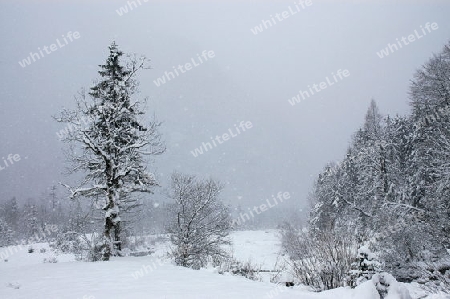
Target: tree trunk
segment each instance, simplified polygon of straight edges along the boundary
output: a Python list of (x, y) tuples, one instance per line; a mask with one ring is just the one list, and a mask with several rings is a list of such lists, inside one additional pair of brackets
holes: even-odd
[[(114, 246), (115, 252), (119, 255), (120, 255), (121, 247), (120, 232), (121, 234), (121, 221), (116, 221), (116, 222), (114, 226)], [(117, 216), (118, 218), (118, 215)]]
[(120, 220), (118, 220), (118, 214), (111, 214), (110, 216), (105, 218), (105, 228), (104, 232), (105, 240), (105, 249), (103, 255), (103, 260), (108, 261), (111, 255), (120, 255), (121, 247), (121, 242), (120, 238), (121, 226)]
[(113, 227), (113, 222), (112, 222), (110, 217), (106, 217), (105, 220), (105, 231), (104, 229), (105, 245), (104, 243), (105, 248), (103, 252), (103, 258), (101, 258), (105, 261), (107, 261), (109, 260), (112, 253), (111, 250), (111, 231)]

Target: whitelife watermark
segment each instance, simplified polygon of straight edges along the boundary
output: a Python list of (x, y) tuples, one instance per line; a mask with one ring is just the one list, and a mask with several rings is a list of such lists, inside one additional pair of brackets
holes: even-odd
[(173, 72), (171, 71), (165, 71), (163, 76), (160, 77), (153, 81), (156, 86), (158, 87), (173, 79), (180, 76), (180, 73), (183, 74), (192, 69), (202, 64), (210, 59), (214, 58), (215, 54), (213, 50), (208, 51), (204, 50), (201, 55), (197, 54), (197, 59), (191, 58), (190, 62), (188, 62), (182, 65), (181, 64), (177, 66), (178, 67), (173, 66)]
[(285, 286), (280, 284), (281, 285), (278, 285), (268, 292), (266, 293), (266, 297), (270, 299), (272, 298), (276, 298), (278, 296), (282, 293), (283, 293), (290, 289), (289, 288)]
[(13, 165), (15, 162), (19, 162), (21, 159), (21, 158), (19, 154), (9, 154), (5, 160), (5, 157), (2, 157), (3, 162), (0, 162), (0, 171), (1, 171)]
[(405, 46), (406, 46), (422, 38), (433, 31), (439, 28), (438, 24), (435, 22), (431, 23), (427, 22), (424, 29), (421, 25), (420, 30), (423, 35), (420, 35), (417, 29), (412, 33), (407, 36), (408, 37), (402, 36), (400, 39), (396, 37), (396, 43), (394, 42), (393, 44), (389, 43), (385, 48), (376, 53), (380, 59), (386, 57)]
[[(67, 137), (68, 137), (69, 133), (83, 129), (88, 127), (92, 120), (85, 116), (82, 116), (80, 119), (79, 123), (77, 124), (68, 123), (65, 127), (58, 132), (56, 132), (57, 137), (61, 140), (62, 140)], [(84, 126), (82, 124), (83, 122)]]
[(145, 265), (144, 265), (139, 269), (141, 270), (135, 271), (135, 272), (131, 274), (133, 278), (137, 280), (137, 279), (141, 278), (145, 275), (150, 273), (154, 271), (159, 267), (163, 266), (169, 263), (168, 261), (162, 261), (158, 259), (157, 262), (153, 261), (152, 263)]
[(275, 207), (284, 200), (290, 199), (291, 196), (289, 192), (284, 192), (280, 191), (281, 192), (278, 192), (276, 198), (274, 194), (273, 196), (272, 194), (272, 202), (270, 199), (266, 199), (266, 203), (261, 204), (258, 206), (254, 206), (252, 209), (248, 208), (249, 215), (247, 212), (242, 212), (240, 213), (238, 218), (232, 220), (231, 223), (232, 226), (237, 226), (241, 225), (247, 221), (249, 221), (254, 218), (255, 218), (255, 214), (252, 213), (255, 212), (257, 216), (258, 215), (265, 212), (274, 207)]
[(122, 16), (127, 13), (132, 11), (136, 8), (143, 5), (143, 3), (146, 3), (150, 1), (151, 0), (136, 0), (134, 1), (127, 1), (127, 4), (123, 6), (118, 9), (116, 9), (117, 14), (120, 16)]
[(202, 142), (201, 146), (190, 152), (195, 157), (197, 157), (205, 152), (214, 148), (218, 146), (218, 144), (222, 144), (232, 138), (236, 137), (241, 134), (247, 130), (251, 129), (254, 125), (249, 121), (241, 121), (238, 125), (234, 124), (234, 129), (229, 128), (227, 132), (221, 135), (217, 135), (214, 137), (210, 137), (211, 142)]
[(293, 106), (308, 98), (321, 91), (324, 90), (350, 76), (350, 72), (347, 69), (343, 70), (339, 69), (336, 74), (332, 73), (331, 75), (331, 79), (327, 76), (324, 81), (323, 81), (318, 84), (313, 84), (308, 86), (306, 91), (300, 90), (298, 94), (290, 99), (288, 99), (289, 104)]
[(18, 62), (21, 67), (24, 68), (27, 66), (31, 65), (31, 63), (41, 59), (54, 52), (64, 47), (69, 44), (69, 40), (71, 42), (80, 38), (81, 36), (78, 31), (73, 32), (69, 31), (66, 35), (62, 34), (62, 41), (58, 38), (56, 39), (56, 43), (54, 43), (49, 46), (43, 46), (42, 49), (39, 46), (37, 52), (30, 52), (29, 56), (22, 60)]
[(253, 34), (256, 35), (259, 33), (261, 33), (265, 30), (277, 24), (277, 21), (280, 22), (300, 12), (313, 4), (311, 0), (299, 0), (298, 2), (294, 2), (295, 6), (294, 7), (288, 6), (288, 10), (286, 10), (280, 13), (275, 13), (275, 17), (271, 14), (268, 20), (262, 20), (260, 24), (259, 24), (253, 28), (250, 29)]

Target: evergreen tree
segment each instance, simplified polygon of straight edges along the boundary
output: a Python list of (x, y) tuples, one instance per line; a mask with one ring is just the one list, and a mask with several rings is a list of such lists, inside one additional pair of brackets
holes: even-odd
[(18, 229), (19, 225), (18, 225), (20, 214), (19, 209), (16, 198), (14, 196), (12, 199), (7, 202), (6, 203), (4, 207), (4, 219), (12, 230), (17, 233)]
[(13, 232), (7, 222), (0, 218), (0, 247), (6, 246), (13, 245), (14, 241), (14, 239)]
[[(137, 84), (135, 77), (136, 72), (144, 68), (147, 60), (143, 58), (132, 58), (123, 65), (121, 59), (123, 54), (113, 42), (109, 48), (109, 55), (104, 65), (100, 65), (100, 80), (93, 86), (87, 95), (83, 90), (77, 100), (77, 109), (73, 111), (64, 110), (57, 121), (68, 123), (80, 129), (71, 131), (64, 140), (72, 143), (69, 159), (72, 164), (72, 171), (82, 171), (86, 173), (84, 180), (76, 187), (68, 187), (72, 198), (83, 196), (88, 197), (95, 201), (97, 197), (101, 198), (105, 224), (104, 231), (105, 242), (104, 259), (108, 260), (111, 254), (120, 254), (121, 246), (121, 221), (120, 212), (136, 204), (133, 192), (152, 192), (152, 188), (158, 185), (155, 176), (148, 171), (145, 155), (158, 155), (164, 152), (165, 148), (160, 140), (160, 136), (157, 130), (160, 125), (158, 121), (152, 121), (149, 125), (144, 123), (142, 117), (144, 111), (139, 102), (131, 99), (136, 92)], [(81, 149), (76, 150), (75, 144), (80, 145)], [(84, 129), (82, 122), (87, 125)]]
[(38, 213), (36, 204), (34, 200), (29, 199), (23, 208), (23, 214), (21, 218), (23, 224), (24, 234), (25, 238), (33, 242), (36, 242), (40, 240), (39, 228), (38, 217)]

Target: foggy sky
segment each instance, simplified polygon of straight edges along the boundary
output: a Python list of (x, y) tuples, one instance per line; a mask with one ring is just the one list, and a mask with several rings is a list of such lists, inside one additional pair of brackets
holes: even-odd
[[(409, 112), (407, 91), (414, 72), (434, 53), (440, 52), (444, 44), (450, 40), (450, 3), (428, 1), (371, 1), (312, 1), (312, 5), (256, 35), (249, 30), (293, 5), (292, 1), (239, 2), (235, 1), (172, 1), (165, 3), (141, 0), (142, 5), (121, 16), (116, 11), (127, 1), (47, 1), (0, 1), (0, 78), (0, 158), (19, 153), (21, 160), (0, 171), (0, 201), (16, 196), (20, 201), (30, 197), (39, 198), (52, 184), (74, 180), (61, 174), (64, 168), (63, 145), (55, 133), (64, 127), (51, 119), (64, 107), (73, 107), (75, 94), (83, 87), (89, 88), (97, 77), (98, 65), (104, 63), (108, 53), (107, 47), (114, 39), (123, 52), (145, 54), (151, 61), (152, 69), (141, 72), (138, 76), (141, 98), (148, 96), (148, 119), (155, 113), (163, 122), (162, 131), (168, 152), (156, 158), (153, 168), (163, 187), (168, 187), (167, 180), (173, 170), (219, 179), (226, 184), (223, 196), (227, 201), (245, 206), (257, 204), (279, 191), (290, 191), (292, 204), (303, 207), (314, 179), (327, 162), (342, 159), (353, 133), (360, 127), (371, 99), (375, 99), (383, 113), (404, 115)], [(252, 121), (252, 128), (195, 158), (190, 152), (212, 137), (225, 133), (241, 121)], [(320, 83), (340, 69), (349, 71), (351, 75), (292, 107), (287, 100), (314, 83)], [(436, 22), (439, 28), (382, 59), (375, 53), (404, 36), (408, 36), (428, 22)], [(189, 62), (204, 50), (214, 52), (214, 57), (159, 87), (152, 82), (175, 66)], [(70, 31), (79, 33), (81, 37), (23, 68), (17, 63), (39, 48), (49, 46)]]

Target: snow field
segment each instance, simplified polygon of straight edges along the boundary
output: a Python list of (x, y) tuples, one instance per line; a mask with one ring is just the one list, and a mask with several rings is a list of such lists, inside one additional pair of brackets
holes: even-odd
[[(372, 282), (366, 282), (354, 290), (342, 288), (320, 293), (309, 292), (305, 287), (296, 286), (292, 288), (269, 283), (266, 279), (262, 282), (251, 281), (243, 277), (227, 274), (221, 275), (214, 269), (193, 270), (173, 265), (171, 261), (166, 258), (164, 253), (168, 245), (167, 243), (155, 243), (155, 252), (152, 256), (114, 258), (108, 262), (87, 263), (75, 261), (72, 255), (55, 255), (45, 243), (32, 244), (34, 252), (28, 254), (28, 246), (10, 255), (7, 262), (0, 261), (0, 299), (57, 299), (61, 298), (74, 299), (226, 299), (234, 298), (239, 299), (295, 299), (380, 299)], [(245, 261), (249, 259), (265, 268), (272, 269), (278, 257), (279, 243), (276, 231), (244, 231), (233, 233), (231, 237), (234, 243), (233, 254), (238, 260)], [(424, 294), (417, 290), (411, 285), (407, 285), (414, 299), (423, 298)], [(448, 294), (430, 296), (426, 299), (449, 299)], [(56, 257), (58, 263), (43, 263), (44, 258)], [(395, 294), (385, 299), (400, 299)], [(44, 248), (45, 252), (39, 252)]]

